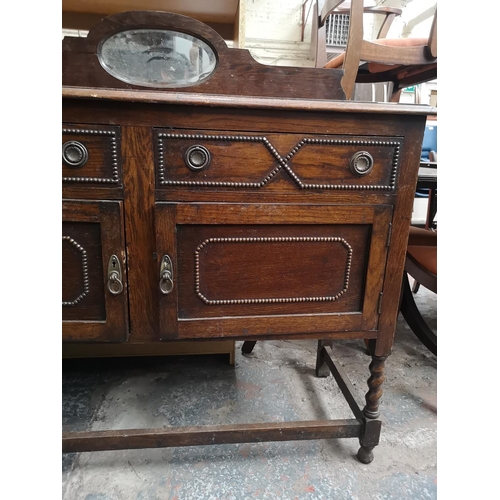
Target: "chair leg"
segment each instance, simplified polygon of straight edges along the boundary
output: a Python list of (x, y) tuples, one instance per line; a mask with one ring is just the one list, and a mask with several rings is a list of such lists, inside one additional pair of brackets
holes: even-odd
[(437, 335), (430, 329), (421, 315), (415, 302), (413, 297), (406, 271), (403, 276), (402, 295), (400, 310), (408, 325), (422, 343), (435, 355), (437, 355)]
[(245, 341), (242, 346), (241, 351), (244, 354), (250, 354), (252, 351), (256, 343), (256, 341)]

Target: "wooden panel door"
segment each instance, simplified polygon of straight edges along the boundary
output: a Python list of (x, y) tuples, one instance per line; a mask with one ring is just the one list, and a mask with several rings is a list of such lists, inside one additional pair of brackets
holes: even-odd
[(209, 204), (181, 204), (157, 203), (156, 214), (161, 338), (195, 338), (279, 336), (288, 334), (315, 337), (324, 332), (358, 332), (377, 329), (378, 310), (386, 259), (388, 236), (392, 211), (390, 206), (338, 206)]
[(62, 244), (62, 341), (126, 341), (128, 334), (128, 310), (123, 209), (121, 201), (63, 201)]

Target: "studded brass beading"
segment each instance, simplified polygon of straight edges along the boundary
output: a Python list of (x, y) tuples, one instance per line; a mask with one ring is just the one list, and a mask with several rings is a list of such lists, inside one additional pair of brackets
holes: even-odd
[[(283, 168), (301, 189), (349, 190), (395, 191), (396, 179), (399, 164), (401, 141), (397, 140), (336, 139), (305, 138), (298, 142), (286, 156), (282, 157), (266, 137), (258, 136), (220, 135), (167, 133), (159, 133), (157, 137), (157, 152), (159, 171), (159, 185), (164, 186), (188, 186), (242, 188), (261, 188), (266, 186)], [(191, 181), (170, 180), (166, 179), (166, 171), (164, 157), (165, 140), (173, 140), (171, 139), (217, 141), (259, 142), (263, 144), (277, 161), (279, 165), (272, 170), (265, 178), (257, 182), (238, 182), (190, 180)], [(295, 173), (288, 162), (307, 144), (324, 145), (344, 145), (390, 147), (395, 149), (392, 159), (392, 167), (389, 184), (351, 184), (347, 183), (341, 184), (314, 184), (304, 183)]]
[(88, 295), (90, 289), (89, 284), (89, 275), (87, 253), (85, 249), (75, 240), (69, 236), (62, 236), (62, 241), (66, 241), (74, 247), (81, 253), (82, 263), (83, 285), (83, 291), (78, 297), (71, 301), (63, 301), (61, 306), (76, 306), (84, 297)]
[[(352, 247), (344, 238), (338, 237), (233, 237), (226, 237), (224, 238), (210, 238), (205, 240), (196, 248), (195, 255), (195, 290), (198, 297), (207, 305), (222, 305), (255, 304), (288, 303), (309, 302), (318, 302), (333, 301), (337, 300), (348, 290), (352, 258)], [(344, 278), (343, 289), (338, 293), (332, 296), (302, 297), (267, 298), (257, 299), (253, 298), (243, 299), (212, 300), (208, 298), (201, 292), (200, 285), (200, 255), (202, 251), (207, 245), (217, 243), (243, 243), (249, 243), (270, 242), (268, 243), (283, 242), (337, 242), (343, 245), (348, 251)]]

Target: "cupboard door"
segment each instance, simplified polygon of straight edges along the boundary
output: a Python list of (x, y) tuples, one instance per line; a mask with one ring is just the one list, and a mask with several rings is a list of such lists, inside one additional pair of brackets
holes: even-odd
[(126, 341), (128, 334), (128, 310), (123, 209), (122, 201), (89, 202), (63, 200), (62, 245), (62, 333), (63, 341)]
[(202, 338), (233, 337), (246, 338), (285, 334), (305, 334), (317, 338), (321, 332), (338, 332), (376, 330), (378, 321), (378, 306), (382, 288), (392, 207), (388, 206), (253, 205), (233, 204), (181, 204), (157, 203), (156, 208), (156, 223), (158, 258), (160, 329), (161, 338)]

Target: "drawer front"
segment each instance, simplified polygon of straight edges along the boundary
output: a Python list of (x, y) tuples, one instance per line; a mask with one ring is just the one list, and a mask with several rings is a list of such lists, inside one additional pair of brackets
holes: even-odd
[(157, 240), (160, 260), (167, 254), (173, 268), (164, 289), (167, 293), (160, 293), (160, 326), (163, 338), (215, 337), (223, 335), (245, 337), (261, 334), (310, 333), (317, 335), (319, 331), (358, 331), (376, 328), (380, 295), (384, 270), (388, 227), (391, 213), (391, 207), (328, 206), (206, 205), (158, 204), (156, 208)]
[[(128, 310), (122, 202), (87, 202), (63, 201), (62, 239), (62, 300), (63, 340), (76, 341), (115, 341), (126, 340), (128, 331)], [(110, 276), (114, 270), (118, 274)]]
[(232, 190), (244, 189), (288, 191), (300, 189), (313, 190), (342, 190), (395, 192), (402, 139), (395, 137), (362, 137), (327, 135), (269, 134), (265, 136), (253, 134), (236, 134), (227, 132), (179, 131), (155, 129), (156, 169), (156, 188), (160, 189), (172, 186), (183, 186), (187, 188), (224, 188)]
[(122, 171), (120, 147), (120, 128), (113, 126), (63, 124), (62, 135), (62, 180), (64, 185), (93, 185), (97, 186), (122, 187)]

